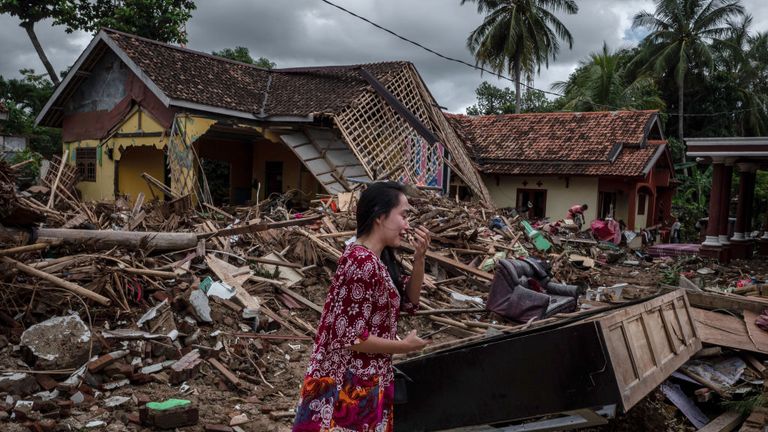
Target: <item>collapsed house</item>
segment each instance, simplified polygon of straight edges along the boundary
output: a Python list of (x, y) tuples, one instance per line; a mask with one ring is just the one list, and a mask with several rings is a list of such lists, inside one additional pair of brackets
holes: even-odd
[(101, 30), (93, 39), (36, 119), (39, 125), (61, 128), (67, 162), (77, 167), (79, 178), (78, 189), (85, 200), (109, 200), (121, 195), (135, 201), (140, 192), (149, 197), (165, 185), (173, 196), (191, 195), (207, 204), (213, 200), (200, 159), (223, 162), (224, 170), (209, 173), (227, 185), (226, 201), (235, 205), (296, 189), (311, 197), (318, 193), (334, 194), (351, 190), (355, 183), (387, 178), (445, 191), (455, 176), (482, 200), (489, 196), (464, 149), (413, 65), (407, 62), (269, 70), (111, 30)]
[(559, 219), (565, 216), (569, 207), (584, 203), (589, 205), (588, 219), (612, 217), (624, 221), (630, 230), (638, 230), (668, 221), (674, 189), (674, 172), (670, 151), (663, 134), (656, 111), (621, 111), (615, 112), (563, 113), (539, 113), (481, 116), (445, 115), (461, 136), (477, 164), (494, 203), (499, 207), (522, 208), (532, 203), (530, 217)]

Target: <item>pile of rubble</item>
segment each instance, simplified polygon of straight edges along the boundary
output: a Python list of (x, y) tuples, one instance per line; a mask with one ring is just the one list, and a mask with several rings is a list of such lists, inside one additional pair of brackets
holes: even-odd
[[(327, 289), (337, 260), (354, 231), (355, 192), (316, 200), (313, 207), (299, 212), (288, 208), (282, 199), (267, 200), (252, 206), (225, 208), (196, 204), (188, 197), (146, 203), (142, 195), (132, 202), (88, 204), (77, 200), (72, 189), (55, 185), (18, 192), (13, 186), (13, 169), (0, 162), (0, 376), (0, 424), (4, 430), (139, 430), (143, 427), (163, 429), (194, 425), (193, 431), (285, 430), (289, 427)], [(416, 210), (411, 223), (427, 227), (433, 234), (420, 311), (401, 320), (401, 330), (414, 329), (431, 341), (427, 353), (500, 334), (518, 332), (658, 293), (662, 265), (677, 272), (676, 262), (629, 264), (631, 251), (601, 249), (601, 244), (585, 244), (548, 238), (544, 247), (535, 232), (524, 232), (517, 219), (501, 216), (479, 204), (451, 201), (432, 192), (413, 190), (409, 199)], [(515, 322), (485, 310), (498, 260), (540, 258), (550, 264), (545, 280), (572, 284), (578, 289), (572, 311), (539, 312), (536, 318)], [(746, 371), (763, 364), (753, 357), (727, 388), (722, 382), (713, 391), (717, 398), (737, 389), (736, 381), (759, 379)], [(535, 275), (521, 275), (516, 282), (527, 289), (537, 285)], [(409, 247), (405, 245), (400, 255), (404, 268), (410, 269)]]

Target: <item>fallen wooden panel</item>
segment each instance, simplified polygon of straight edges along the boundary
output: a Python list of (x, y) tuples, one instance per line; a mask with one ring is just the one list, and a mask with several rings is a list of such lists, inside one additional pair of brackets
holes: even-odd
[(694, 354), (701, 349), (701, 344), (684, 290), (679, 290), (636, 305), (595, 319), (600, 321), (606, 347), (611, 359), (622, 394), (622, 405), (626, 411), (633, 406), (660, 384)]
[(569, 319), (543, 327), (482, 339), (398, 363), (395, 367), (408, 377), (397, 384), (399, 392), (405, 391), (408, 402), (396, 405), (395, 430), (428, 431), (515, 421), (598, 407), (614, 406), (626, 412), (702, 348), (683, 289), (678, 291), (585, 317)]
[[(766, 344), (768, 336), (755, 332), (755, 340), (751, 337), (745, 320), (731, 315), (694, 308), (693, 314), (700, 337), (704, 343), (755, 352), (759, 352), (768, 354), (768, 344)], [(750, 311), (744, 311), (745, 317), (752, 316), (751, 322), (754, 325), (755, 314)], [(755, 327), (759, 332), (764, 333), (764, 332)]]
[[(709, 292), (687, 290), (687, 299), (692, 307), (711, 310), (720, 309), (726, 309), (738, 312), (745, 310), (749, 310), (760, 314), (764, 309), (768, 309), (768, 299), (756, 297), (747, 297), (739, 295), (727, 294), (721, 294)], [(667, 285), (662, 285), (662, 290), (669, 292), (675, 291), (680, 288)]]
[(728, 411), (715, 419), (697, 431), (700, 432), (730, 432), (736, 429), (740, 425), (743, 420), (744, 416), (740, 413), (736, 411)]

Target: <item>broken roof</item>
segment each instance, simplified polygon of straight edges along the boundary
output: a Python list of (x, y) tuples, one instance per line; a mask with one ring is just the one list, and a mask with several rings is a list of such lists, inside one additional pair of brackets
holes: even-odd
[(564, 113), (539, 113), (475, 116), (445, 114), (472, 153), (482, 173), (490, 174), (531, 175), (645, 176), (655, 163), (667, 150), (659, 124), (657, 111), (620, 111), (614, 112)]
[(356, 71), (361, 68), (365, 68), (385, 85), (392, 74), (403, 69), (409, 63), (400, 61), (358, 65), (280, 69), (271, 70), (104, 28), (96, 35), (38, 117), (38, 123), (48, 126), (60, 126), (63, 105), (66, 99), (85, 78), (107, 48), (111, 49), (152, 92), (166, 105), (251, 119), (309, 121), (313, 115), (337, 113), (352, 103), (369, 85)]

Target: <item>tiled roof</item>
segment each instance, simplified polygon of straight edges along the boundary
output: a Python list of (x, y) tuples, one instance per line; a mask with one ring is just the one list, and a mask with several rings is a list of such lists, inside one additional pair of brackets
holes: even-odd
[(359, 76), (355, 69), (363, 66), (385, 84), (392, 73), (401, 70), (406, 62), (390, 62), (360, 65), (266, 70), (250, 65), (106, 29), (107, 34), (163, 93), (170, 98), (238, 111), (272, 116), (281, 115), (294, 115), (303, 116), (319, 113), (335, 113), (351, 103), (368, 87), (368, 83)]
[(619, 112), (566, 113), (539, 113), (486, 116), (445, 114), (472, 153), (482, 172), (492, 174), (534, 175), (639, 176), (665, 141), (645, 142), (650, 123), (655, 119), (656, 111), (624, 111)]

